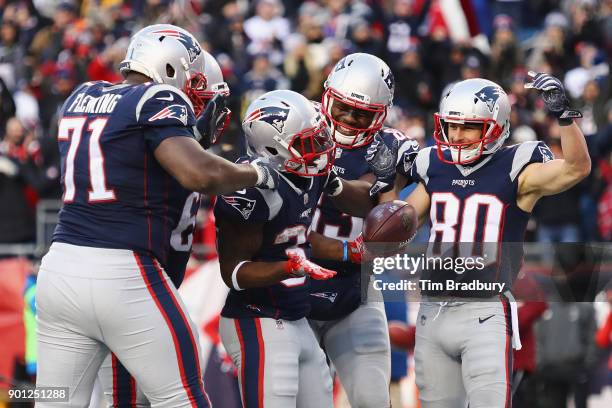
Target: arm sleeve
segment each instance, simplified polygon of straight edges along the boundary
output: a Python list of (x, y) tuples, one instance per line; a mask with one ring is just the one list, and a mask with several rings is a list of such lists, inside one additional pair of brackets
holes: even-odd
[(194, 137), (193, 128), (195, 125), (195, 115), (191, 103), (184, 93), (175, 88), (168, 85), (155, 84), (148, 88), (141, 97), (136, 108), (136, 117), (138, 124), (145, 129), (144, 134), (147, 144), (151, 150), (155, 150), (164, 139), (179, 136)]

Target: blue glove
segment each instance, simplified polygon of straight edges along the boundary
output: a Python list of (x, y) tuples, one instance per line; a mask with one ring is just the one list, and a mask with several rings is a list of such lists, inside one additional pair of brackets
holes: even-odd
[(529, 70), (528, 74), (532, 81), (523, 85), (528, 89), (535, 89), (539, 91), (548, 109), (559, 121), (560, 125), (568, 125), (572, 123), (574, 118), (581, 118), (582, 115), (580, 111), (570, 109), (569, 102), (566, 96), (564, 87), (560, 80), (553, 76), (545, 73), (537, 73)]

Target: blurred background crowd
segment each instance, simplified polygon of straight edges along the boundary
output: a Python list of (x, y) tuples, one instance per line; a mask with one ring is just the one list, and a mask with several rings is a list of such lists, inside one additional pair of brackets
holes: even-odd
[[(77, 84), (90, 80), (122, 81), (116, 67), (124, 57), (131, 34), (151, 23), (172, 23), (191, 31), (218, 61), (231, 90), (230, 107), (234, 113), (231, 125), (215, 152), (232, 159), (244, 149), (239, 120), (250, 101), (269, 90), (288, 88), (319, 101), (325, 78), (336, 62), (350, 52), (367, 52), (379, 56), (389, 64), (396, 79), (395, 102), (386, 122), (427, 146), (432, 144), (433, 115), (445, 90), (456, 80), (485, 76), (505, 87), (512, 104), (510, 144), (537, 139), (546, 141), (557, 157), (562, 157), (558, 126), (535, 93), (527, 93), (523, 86), (529, 70), (549, 72), (562, 80), (573, 105), (585, 115), (578, 122), (587, 140), (593, 164), (592, 174), (583, 182), (564, 193), (541, 200), (535, 210), (526, 240), (536, 242), (612, 242), (612, 87), (609, 70), (612, 53), (612, 0), (258, 0), (254, 1), (190, 0), (0, 0), (0, 258), (20, 253), (19, 245), (40, 243), (41, 203), (57, 202), (61, 196), (59, 160), (56, 138), (58, 109)], [(598, 329), (608, 331), (597, 339), (602, 349), (610, 348), (611, 319), (591, 306), (587, 311), (564, 309), (555, 313), (575, 326), (582, 323), (576, 342), (585, 341), (584, 350), (568, 359), (585, 359)], [(0, 274), (7, 271), (23, 277), (16, 285), (27, 294), (17, 306), (0, 289), (0, 310), (35, 311), (27, 278), (32, 266), (9, 258), (0, 267)], [(208, 213), (203, 209), (200, 219), (198, 262), (213, 259), (214, 235)], [(564, 380), (553, 379), (547, 396), (572, 390)], [(554, 343), (569, 332), (560, 325), (560, 335), (539, 340)], [(0, 326), (9, 327), (13, 322), (0, 312)], [(3, 369), (0, 357), (0, 374), (13, 371), (12, 359)], [(547, 312), (550, 319), (555, 308), (533, 314), (537, 319)], [(549, 353), (553, 360), (562, 354), (559, 350)], [(3, 344), (13, 342), (4, 335)], [(535, 361), (527, 367), (534, 371)], [(550, 407), (562, 407), (550, 401)]]

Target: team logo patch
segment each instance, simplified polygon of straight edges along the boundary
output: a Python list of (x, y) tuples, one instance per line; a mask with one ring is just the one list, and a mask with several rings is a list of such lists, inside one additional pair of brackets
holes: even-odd
[(337, 297), (338, 293), (336, 292), (319, 292), (315, 293), (311, 293), (310, 295), (316, 297), (330, 301), (332, 303), (334, 303)]
[(273, 106), (268, 106), (256, 110), (249, 115), (244, 121), (244, 123), (250, 123), (256, 121), (263, 121), (269, 124), (275, 128), (277, 132), (282, 133), (286, 119), (287, 121), (289, 110), (288, 108), (284, 108)]
[(188, 115), (186, 106), (178, 104), (174, 104), (165, 107), (150, 118), (149, 117), (149, 122), (165, 119), (175, 119), (179, 120), (182, 124), (186, 126), (187, 124)]
[(192, 36), (186, 34), (175, 30), (159, 30), (152, 33), (174, 38), (178, 40), (186, 49), (188, 53), (190, 63), (193, 63), (198, 56), (202, 53), (201, 49), (199, 45)]
[(539, 150), (542, 156), (543, 160), (544, 163), (550, 161), (554, 159), (554, 156), (551, 150), (546, 146), (538, 146)]
[(238, 211), (243, 217), (246, 221), (249, 218), (256, 205), (256, 201), (242, 197), (234, 196), (220, 196), (226, 203), (230, 205)]
[(391, 71), (390, 69), (384, 79), (385, 84), (387, 85), (390, 90), (393, 90), (394, 88), (394, 77)]
[(494, 106), (499, 97), (503, 91), (502, 89), (496, 86), (486, 86), (475, 94), (474, 104), (479, 100), (485, 103), (490, 112), (493, 112)]

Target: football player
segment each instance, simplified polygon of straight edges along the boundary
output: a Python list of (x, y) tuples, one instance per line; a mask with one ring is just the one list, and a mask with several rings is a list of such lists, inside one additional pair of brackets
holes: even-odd
[[(195, 192), (186, 197), (180, 217), (176, 226), (170, 234), (170, 245), (167, 260), (163, 267), (175, 288), (179, 287), (182, 282), (191, 252), (196, 215), (200, 206), (200, 193)], [(128, 406), (149, 407), (150, 403), (142, 391), (141, 387), (137, 387), (134, 379), (114, 354), (110, 353), (102, 364), (98, 377), (109, 406), (116, 408)], [(202, 95), (205, 108), (216, 95), (229, 96), (229, 88), (223, 77), (221, 69), (215, 58), (208, 52), (202, 50), (204, 57), (204, 74), (208, 83)], [(212, 136), (201, 138), (208, 146), (221, 136), (226, 128), (232, 112), (225, 108), (217, 118)]]
[(280, 171), (281, 176), (276, 190), (249, 188), (218, 197), (215, 206), (219, 258), (223, 279), (231, 289), (221, 314), (220, 334), (225, 348), (238, 368), (243, 407), (310, 407), (323, 408), (332, 406), (332, 382), (324, 356), (305, 317), (310, 312), (309, 287), (311, 280), (330, 279), (335, 273), (308, 260), (312, 253), (307, 238), (313, 215), (321, 195), (325, 193), (345, 208), (363, 208), (372, 203), (367, 192), (372, 183), (342, 181), (330, 170), (333, 162), (334, 146), (324, 116), (312, 102), (294, 91), (272, 91), (263, 95), (250, 104), (246, 111), (243, 126), (251, 157), (264, 157)]
[[(337, 276), (325, 281), (313, 281), (310, 288), (311, 311), (309, 317), (311, 325), (319, 341), (336, 370), (352, 407), (388, 407), (390, 403), (389, 393), (390, 375), (390, 346), (383, 302), (371, 300), (363, 303), (361, 298), (360, 235), (364, 219), (345, 214), (327, 197), (323, 196), (313, 217), (312, 232), (309, 237), (314, 248), (321, 252), (320, 246), (340, 247), (339, 255), (332, 261), (314, 259), (318, 264), (338, 272)], [(399, 130), (382, 126), (393, 101), (394, 87), (393, 75), (387, 64), (375, 56), (363, 53), (356, 53), (347, 56), (338, 62), (327, 78), (322, 103), (322, 108), (331, 127), (337, 147), (333, 169), (344, 179), (373, 181), (379, 176), (373, 188), (373, 193), (394, 188), (393, 178), (379, 174), (381, 157), (371, 158), (373, 171), (366, 160), (368, 148), (373, 155), (379, 142), (400, 149), (398, 162), (392, 161), (390, 174), (399, 173), (397, 186), (399, 190), (407, 184), (410, 168), (418, 150), (418, 144), (404, 136)], [(397, 198), (395, 191), (375, 195), (380, 202)], [(329, 244), (331, 238), (335, 243)]]
[[(423, 291), (416, 332), (415, 369), (420, 400), (424, 408), (454, 408), (468, 404), (472, 408), (503, 408), (511, 406), (512, 347), (520, 348), (516, 309), (509, 290), (522, 262), (522, 242), (529, 216), (539, 198), (564, 191), (589, 175), (591, 164), (583, 134), (572, 119), (582, 116), (579, 111), (570, 110), (563, 86), (559, 80), (547, 74), (529, 72), (532, 81), (524, 86), (539, 90), (550, 112), (558, 118), (564, 159), (556, 159), (543, 141), (526, 142), (511, 146), (503, 146), (510, 133), (509, 120), (511, 107), (507, 95), (498, 84), (484, 79), (470, 79), (456, 83), (442, 100), (439, 113), (435, 114), (435, 146), (419, 151), (412, 170), (412, 176), (419, 184), (406, 201), (415, 207), (422, 223), (429, 214), (431, 230), (428, 256), (446, 256), (453, 253), (452, 259), (472, 258), (472, 265), (480, 259), (481, 266), (470, 270), (455, 267), (424, 270), (427, 279), (442, 284), (438, 287), (429, 285)], [(493, 284), (478, 291), (468, 284)], [(455, 282), (468, 285), (455, 287)]]
[(126, 79), (124, 83), (88, 82), (78, 87), (65, 102), (60, 113), (58, 140), (62, 163), (63, 205), (51, 248), (41, 262), (37, 291), (39, 360), (37, 386), (68, 386), (68, 400), (52, 406), (85, 406), (89, 403), (94, 380), (102, 362), (109, 352), (113, 352), (136, 380), (153, 405), (172, 407), (210, 405), (202, 383), (201, 363), (197, 333), (163, 265), (167, 264), (172, 234), (191, 191), (213, 194), (227, 192), (254, 185), (273, 189), (279, 174), (259, 161), (238, 165), (205, 152), (194, 138), (194, 125), (202, 135), (211, 135), (219, 112), (202, 111), (206, 84), (203, 53), (196, 39), (187, 31), (172, 25), (152, 25), (134, 34), (120, 69)]

